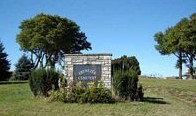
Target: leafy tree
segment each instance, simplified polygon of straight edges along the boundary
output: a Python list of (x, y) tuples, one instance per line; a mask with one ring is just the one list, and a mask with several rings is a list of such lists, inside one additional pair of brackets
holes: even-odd
[(184, 35), (185, 37), (183, 38), (185, 42), (184, 47), (184, 49), (186, 53), (186, 60), (187, 60), (186, 64), (189, 69), (190, 77), (191, 78), (193, 79), (194, 75), (193, 77), (194, 71), (194, 66), (193, 64), (195, 59), (196, 61), (196, 13), (195, 13), (191, 15), (189, 19), (188, 18), (185, 20), (188, 20), (186, 26), (186, 28), (184, 30)]
[(0, 40), (0, 81), (6, 80), (10, 78), (11, 74), (9, 71), (10, 67), (10, 64), (8, 60), (7, 59), (7, 55), (8, 57), (7, 53), (4, 52), (4, 48), (5, 49), (2, 42)]
[(188, 71), (184, 74), (187, 75), (187, 78), (190, 78), (188, 77), (193, 78), (191, 79), (196, 79), (196, 67), (193, 67), (193, 77), (191, 77), (190, 76), (192, 75), (190, 74), (191, 72), (189, 68)]
[(123, 56), (120, 58), (119, 58), (112, 60), (112, 68), (113, 66), (112, 70), (114, 70), (111, 72), (120, 71), (126, 71), (131, 69), (132, 70), (136, 71), (136, 74), (139, 75), (141, 74), (141, 72), (138, 60), (137, 59), (135, 56), (129, 57), (128, 57), (125, 55)]
[(173, 54), (178, 58), (177, 62), (176, 67), (179, 68), (179, 78), (182, 79), (182, 64), (188, 62), (189, 64), (187, 65), (191, 71), (193, 68), (193, 59), (195, 59), (196, 52), (196, 47), (195, 26), (195, 14), (193, 14), (190, 19), (186, 18), (184, 18), (174, 26), (172, 27), (170, 27), (163, 32), (159, 32), (154, 35), (155, 40), (157, 43), (157, 45), (155, 45), (156, 50), (157, 50), (163, 55), (168, 55)]
[(61, 62), (64, 57), (64, 54), (73, 53), (80, 53), (81, 50), (87, 50), (91, 49), (91, 44), (86, 40), (87, 38), (84, 33), (80, 31), (80, 27), (74, 22), (66, 18), (62, 18), (62, 17), (55, 15), (39, 14), (34, 17), (27, 20), (24, 20), (19, 27), (21, 30), (16, 39), (20, 46), (23, 51), (30, 53), (31, 57), (31, 59), (34, 63), (36, 67), (41, 66), (39, 67), (44, 67), (48, 66), (55, 67), (56, 62)]
[(178, 35), (177, 35), (174, 27), (167, 28), (165, 32), (159, 32), (154, 35), (155, 39), (155, 40), (157, 43), (157, 45), (155, 45), (156, 50), (157, 50), (163, 55), (168, 55), (173, 54), (178, 58), (177, 63), (177, 68), (179, 68), (179, 78), (182, 79), (182, 71), (183, 55), (184, 54), (183, 49), (181, 43), (180, 43)]
[(18, 61), (18, 63), (14, 66), (16, 67), (15, 74), (14, 75), (15, 79), (20, 80), (27, 80), (32, 69), (33, 69), (34, 65), (27, 56), (23, 55)]

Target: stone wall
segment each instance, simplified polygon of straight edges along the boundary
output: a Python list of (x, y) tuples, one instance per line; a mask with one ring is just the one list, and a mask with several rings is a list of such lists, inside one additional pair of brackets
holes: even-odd
[(73, 82), (73, 80), (74, 68), (73, 70), (74, 65), (101, 65), (101, 82), (102, 80), (107, 88), (111, 88), (111, 66), (112, 54), (66, 54), (65, 57), (65, 72), (68, 82), (69, 83)]

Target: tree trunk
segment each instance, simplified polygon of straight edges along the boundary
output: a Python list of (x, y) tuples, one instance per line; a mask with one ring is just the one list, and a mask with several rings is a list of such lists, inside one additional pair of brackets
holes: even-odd
[(182, 63), (179, 68), (179, 79), (182, 79)]
[(179, 79), (182, 79), (182, 52), (180, 52), (179, 55)]
[(189, 61), (190, 65), (189, 67), (190, 73), (190, 78), (193, 79), (193, 72), (194, 74), (193, 67), (193, 56), (190, 57), (190, 63)]

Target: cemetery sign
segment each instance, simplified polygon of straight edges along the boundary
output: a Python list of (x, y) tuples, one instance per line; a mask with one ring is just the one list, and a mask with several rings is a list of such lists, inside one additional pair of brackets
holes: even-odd
[(92, 81), (96, 83), (99, 81), (102, 81), (107, 88), (111, 88), (111, 66), (112, 54), (65, 54), (65, 73), (68, 83), (68, 85), (74, 82), (78, 82), (80, 81), (85, 83), (92, 82)]
[(89, 82), (93, 81), (94, 82), (98, 82), (101, 78), (101, 65), (73, 65), (73, 74), (74, 72), (73, 76), (73, 80), (76, 82), (80, 81), (83, 82)]

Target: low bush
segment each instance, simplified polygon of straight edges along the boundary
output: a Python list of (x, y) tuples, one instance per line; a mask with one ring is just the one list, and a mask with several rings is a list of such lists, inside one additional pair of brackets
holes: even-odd
[[(112, 98), (112, 94), (110, 90), (104, 87), (95, 87), (93, 86), (87, 88), (83, 88), (81, 83), (76, 83), (78, 84), (69, 87), (61, 88), (61, 89), (56, 91), (54, 90), (50, 91), (49, 94), (49, 101), (61, 101), (67, 103), (113, 103), (116, 101)], [(92, 83), (90, 84), (92, 85)]]
[(82, 100), (80, 100), (82, 96), (82, 94), (84, 94), (86, 89), (84, 87), (83, 89), (83, 84), (81, 82), (77, 82), (79, 83), (74, 84), (68, 88), (66, 89), (70, 91), (66, 91), (70, 93), (67, 94), (67, 100), (66, 101), (70, 103), (78, 103)]
[(53, 90), (51, 89), (57, 90), (59, 88), (58, 85), (58, 80), (60, 75), (55, 70), (51, 69), (45, 70), (47, 69), (38, 69), (36, 70), (35, 70), (31, 72), (29, 82), (31, 90), (35, 96), (48, 96), (48, 91)]
[(84, 94), (82, 94), (81, 101), (80, 99), (81, 103), (113, 103), (116, 101), (112, 98), (112, 94), (110, 90), (106, 88), (90, 88), (86, 89), (86, 90)]
[(56, 101), (65, 102), (66, 98), (66, 95), (67, 91), (66, 93), (64, 89), (60, 89), (58, 90), (50, 90), (48, 93), (49, 97), (48, 100), (51, 101)]

